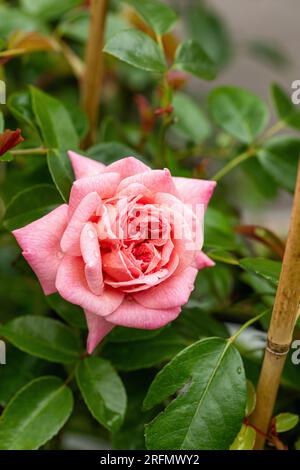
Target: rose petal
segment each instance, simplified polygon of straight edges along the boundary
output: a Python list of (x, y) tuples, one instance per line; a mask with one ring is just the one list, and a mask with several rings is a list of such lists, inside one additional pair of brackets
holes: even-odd
[(171, 277), (167, 280), (158, 285), (140, 293), (133, 294), (133, 298), (141, 305), (148, 308), (160, 309), (158, 308), (168, 309), (183, 305), (188, 302), (190, 295), (194, 288), (194, 284), (198, 271), (194, 268), (188, 268), (179, 274)]
[(153, 193), (162, 192), (169, 193), (179, 197), (179, 194), (169, 170), (165, 169), (163, 170), (155, 170), (137, 174), (126, 178), (122, 180), (118, 188), (118, 192), (122, 191), (126, 188), (133, 184), (140, 184), (144, 186)]
[(76, 179), (79, 179), (84, 177), (93, 176), (98, 174), (102, 172), (106, 167), (105, 165), (97, 161), (78, 154), (78, 153), (69, 150), (68, 155), (71, 162)]
[(120, 180), (118, 173), (108, 173), (82, 178), (75, 181), (72, 187), (70, 196), (69, 205), (69, 215), (72, 216), (75, 210), (83, 198), (88, 194), (92, 192), (96, 192), (100, 197), (102, 199), (106, 199), (110, 198), (114, 196)]
[(135, 292), (143, 291), (148, 289), (160, 283), (164, 280), (168, 279), (174, 272), (177, 268), (179, 263), (179, 257), (175, 254), (174, 254), (169, 264), (164, 268), (162, 268), (154, 273), (149, 274), (141, 276), (138, 278), (133, 280), (121, 282), (113, 281), (109, 278), (105, 278), (105, 283), (115, 288), (120, 288), (124, 292), (130, 293)]
[(88, 354), (92, 354), (92, 353), (97, 346), (108, 333), (116, 326), (108, 322), (103, 318), (89, 311), (85, 310), (85, 314), (89, 331), (87, 343), (87, 350)]
[(56, 292), (55, 281), (57, 270), (63, 255), (60, 249), (60, 239), (67, 225), (68, 205), (62, 205), (45, 216), (22, 228), (14, 231), (13, 234), (17, 240), (23, 251), (23, 255), (39, 279), (45, 294), (49, 295)]
[(124, 294), (115, 289), (105, 286), (102, 296), (98, 296), (92, 293), (89, 288), (86, 281), (84, 271), (84, 263), (82, 259), (78, 257), (73, 257), (66, 255), (62, 261), (57, 272), (56, 285), (57, 290), (64, 299), (96, 314), (102, 316), (106, 316), (110, 314), (119, 307), (124, 297)]
[(194, 205), (197, 204), (204, 204), (206, 209), (208, 204), (211, 198), (217, 183), (214, 181), (209, 181), (205, 180), (188, 178), (178, 177), (173, 177), (174, 181), (182, 200), (186, 203)]
[(109, 253), (106, 253), (103, 257), (102, 261), (103, 265), (103, 269), (107, 275), (114, 279), (118, 282), (126, 282), (131, 280), (134, 278), (129, 268), (130, 266), (133, 270), (135, 267), (134, 274), (139, 275), (137, 274), (142, 274), (137, 267), (132, 266), (132, 264), (121, 251), (113, 251)]
[(211, 267), (215, 266), (215, 264), (213, 260), (212, 260), (206, 255), (202, 252), (198, 252), (196, 255), (195, 260), (195, 267), (199, 270), (203, 269), (207, 267)]
[(106, 319), (113, 324), (132, 328), (149, 329), (159, 329), (177, 318), (181, 310), (179, 306), (171, 309), (149, 309), (144, 307), (133, 300), (126, 299), (118, 309), (113, 314), (109, 315)]
[(76, 209), (70, 221), (69, 222), (61, 240), (61, 248), (64, 253), (72, 254), (74, 256), (81, 256), (80, 243), (80, 235), (82, 230), (84, 226), (89, 220), (96, 211), (98, 206), (101, 204), (101, 199), (96, 192), (92, 192), (85, 196), (80, 203)]
[(103, 285), (102, 264), (101, 255), (97, 231), (95, 225), (89, 221), (83, 228), (80, 239), (80, 244), (82, 256), (85, 263), (85, 274), (88, 286), (92, 292), (96, 295), (101, 295), (103, 292)]
[(122, 179), (138, 174), (152, 171), (149, 167), (139, 160), (134, 157), (130, 156), (125, 158), (124, 158), (113, 163), (105, 168), (104, 172), (118, 172)]

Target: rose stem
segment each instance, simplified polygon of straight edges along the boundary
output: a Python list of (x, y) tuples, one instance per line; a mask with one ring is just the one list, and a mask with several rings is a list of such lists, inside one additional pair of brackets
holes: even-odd
[(89, 125), (89, 130), (87, 135), (83, 140), (80, 148), (85, 149), (95, 143), (97, 128), (99, 113), (99, 107), (102, 89), (103, 71), (104, 73), (103, 62), (103, 53), (102, 53), (104, 38), (105, 23), (108, 3), (108, 0), (91, 0), (91, 16), (88, 43), (86, 49), (86, 55), (85, 59), (86, 67), (81, 86), (81, 105), (88, 117)]
[[(274, 406), (280, 382), (281, 375), (292, 340), (294, 327), (297, 319), (300, 299), (300, 164), (299, 164), (297, 180), (289, 232), (277, 291), (270, 324), (266, 349), (257, 389), (257, 402), (255, 410), (251, 417), (251, 422), (264, 433), (267, 434), (272, 416)], [(265, 438), (261, 435), (257, 435), (255, 449), (264, 449)]]

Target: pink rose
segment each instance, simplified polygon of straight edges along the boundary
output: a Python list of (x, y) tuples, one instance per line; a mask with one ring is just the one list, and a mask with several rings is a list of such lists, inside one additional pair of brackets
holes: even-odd
[(13, 233), (22, 249), (24, 256), (38, 277), (46, 295), (58, 292), (66, 300), (84, 308), (89, 330), (87, 352), (92, 352), (97, 345), (116, 325), (145, 329), (157, 329), (174, 320), (179, 314), (183, 305), (188, 301), (198, 270), (214, 264), (201, 250), (203, 239), (202, 221), (204, 212), (216, 184), (210, 181), (172, 177), (169, 170), (152, 170), (143, 163), (130, 156), (107, 166), (72, 152), (68, 152), (76, 178), (71, 191), (69, 203), (60, 206), (47, 215), (23, 228), (14, 231)]

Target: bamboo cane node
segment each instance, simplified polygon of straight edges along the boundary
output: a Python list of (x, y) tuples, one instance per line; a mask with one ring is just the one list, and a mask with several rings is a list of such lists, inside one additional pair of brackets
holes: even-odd
[(267, 344), (267, 351), (274, 355), (279, 356), (284, 356), (288, 354), (290, 348), (290, 344), (283, 344), (285, 345), (275, 343), (268, 339)]

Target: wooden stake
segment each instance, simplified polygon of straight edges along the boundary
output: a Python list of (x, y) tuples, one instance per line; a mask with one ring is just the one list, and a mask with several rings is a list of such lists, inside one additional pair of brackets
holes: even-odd
[(91, 0), (91, 15), (89, 37), (86, 52), (86, 60), (85, 58), (86, 67), (81, 86), (81, 105), (88, 117), (89, 125), (89, 132), (81, 144), (81, 148), (85, 149), (95, 143), (97, 128), (99, 113), (99, 107), (102, 89), (103, 71), (103, 54), (102, 52), (104, 40), (105, 23), (108, 0)]
[[(293, 332), (298, 314), (300, 298), (300, 164), (299, 164), (297, 180), (290, 226), (279, 283), (277, 291), (270, 325), (268, 333), (268, 341), (257, 389), (257, 401), (256, 408), (251, 418), (252, 423), (259, 429), (267, 434), (272, 416), (280, 381), (281, 375), (287, 355), (289, 351), (293, 336)], [(257, 435), (255, 449), (264, 449), (265, 440), (263, 436)]]

